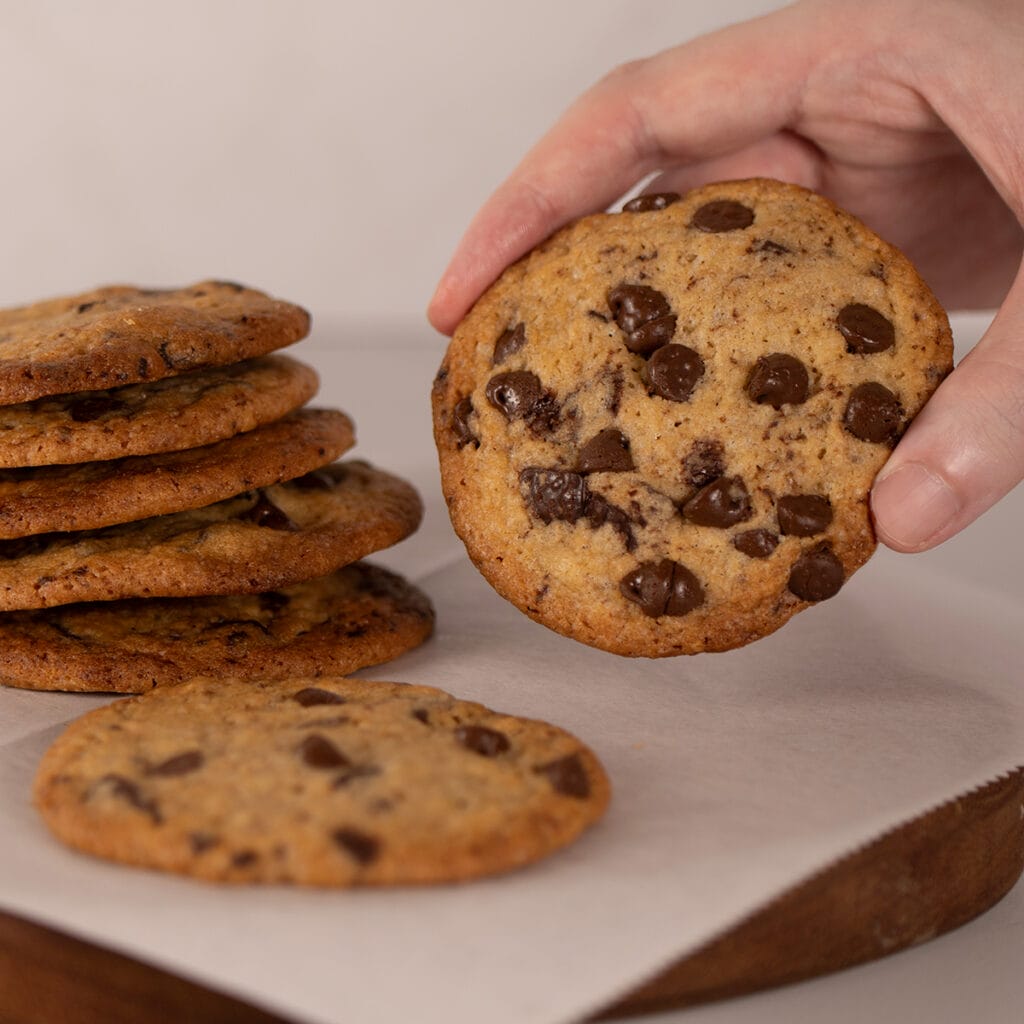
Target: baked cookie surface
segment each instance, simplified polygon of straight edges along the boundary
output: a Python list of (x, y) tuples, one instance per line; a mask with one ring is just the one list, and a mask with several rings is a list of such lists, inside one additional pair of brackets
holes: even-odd
[(199, 368), (233, 363), (295, 343), (309, 332), (309, 313), (297, 306), (231, 282), (207, 281), (179, 289), (145, 289), (127, 286), (113, 286), (0, 311), (0, 405), (21, 403), (49, 395), (104, 389), (176, 375)]
[(266, 487), (322, 467), (349, 449), (355, 441), (352, 421), (338, 410), (303, 409), (256, 429), (201, 448), (76, 465), (0, 470), (0, 540), (50, 532), (91, 530), (211, 504), (247, 490)]
[(99, 391), (80, 392), (0, 407), (0, 467), (7, 468), (77, 463), (180, 450), (214, 443), (273, 421), (303, 405), (316, 393), (319, 378), (313, 369), (289, 357), (277, 355), (256, 358), (231, 365), (200, 370), (152, 382)]
[(433, 388), (434, 428), (451, 519), (475, 563), (498, 592), (543, 624), (591, 645), (629, 656), (659, 656), (730, 649), (771, 633), (801, 609), (832, 596), (876, 547), (867, 503), (872, 482), (900, 435), (953, 365), (948, 318), (904, 256), (825, 199), (795, 186), (759, 179), (705, 186), (686, 195), (631, 203), (623, 213), (589, 216), (561, 230), (506, 272), (477, 303), (456, 331)]
[(279, 882), (341, 886), (457, 881), (520, 867), (566, 845), (601, 816), (609, 799), (609, 783), (595, 756), (577, 739), (553, 725), (504, 715), (429, 687), (336, 678), (297, 678), (273, 682), (202, 678), (102, 707), (73, 723), (46, 753), (36, 777), (35, 804), (56, 836), (72, 847), (113, 860), (227, 882)]
[(358, 460), (347, 460), (319, 469), (293, 480), (196, 509), (78, 533), (46, 534), (0, 542), (0, 611), (43, 608), (70, 603), (144, 597), (175, 597), (264, 592), (320, 576), (396, 543), (416, 530), (423, 512), (420, 497), (408, 483)]
[(292, 676), (343, 675), (393, 659), (424, 641), (433, 629), (434, 613), (428, 597), (401, 576), (362, 561), (331, 574), (268, 593), (217, 597), (153, 599), (65, 605), (43, 611), (10, 613), (0, 618), (0, 683), (26, 689), (95, 692), (143, 693), (159, 685), (171, 685), (201, 675), (270, 679)]

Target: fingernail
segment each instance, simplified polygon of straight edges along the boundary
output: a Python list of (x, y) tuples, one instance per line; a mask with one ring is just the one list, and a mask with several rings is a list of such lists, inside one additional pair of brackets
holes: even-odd
[(921, 464), (912, 461), (877, 479), (872, 494), (872, 503), (880, 533), (896, 547), (910, 550), (919, 549), (949, 524), (960, 509), (960, 501), (944, 479)]

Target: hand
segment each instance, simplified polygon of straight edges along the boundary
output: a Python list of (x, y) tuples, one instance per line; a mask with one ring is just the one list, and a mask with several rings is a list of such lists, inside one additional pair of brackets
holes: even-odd
[(1024, 478), (1024, 211), (1024, 124), (1019, 109), (1024, 90), (1024, 7), (1016, 0), (809, 0), (617, 69), (577, 100), (476, 215), (436, 290), (428, 315), (438, 329), (449, 334), (479, 295), (509, 264), (574, 217), (605, 208), (654, 171), (648, 192), (681, 191), (714, 180), (769, 175), (824, 193), (905, 251), (947, 308), (1002, 307), (983, 339), (940, 387), (899, 444), (875, 483), (871, 501), (879, 538), (897, 551), (923, 551), (954, 535)]

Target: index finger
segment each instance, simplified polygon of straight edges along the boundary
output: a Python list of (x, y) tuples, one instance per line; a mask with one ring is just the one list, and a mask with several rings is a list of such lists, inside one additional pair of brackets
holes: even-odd
[(510, 264), (563, 224), (582, 214), (605, 208), (647, 174), (669, 164), (701, 161), (735, 151), (774, 134), (796, 117), (818, 19), (795, 18), (792, 7), (743, 23), (616, 69), (580, 97), (537, 144), (478, 212), (462, 239), (432, 298), (427, 315), (437, 330), (450, 334), (482, 291)]

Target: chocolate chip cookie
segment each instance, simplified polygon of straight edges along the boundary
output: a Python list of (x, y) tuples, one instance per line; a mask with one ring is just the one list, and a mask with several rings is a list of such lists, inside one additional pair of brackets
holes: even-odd
[(149, 289), (115, 286), (0, 311), (0, 405), (20, 403), (50, 395), (106, 389), (173, 376), (196, 369), (234, 363), (299, 341), (309, 330), (309, 314), (301, 308), (232, 282), (206, 281), (181, 289)]
[(952, 367), (952, 343), (946, 315), (905, 257), (849, 215), (810, 191), (768, 180), (717, 183), (680, 196), (641, 197), (620, 213), (589, 216), (565, 228), (507, 271), (478, 302), (456, 332), (433, 387), (434, 427), (451, 519), (477, 566), (498, 591), (539, 622), (589, 644), (625, 655), (658, 656), (730, 649), (764, 636), (810, 605), (833, 596), (876, 547), (867, 501), (873, 479), (910, 421)]
[(272, 590), (326, 574), (403, 539), (416, 529), (423, 513), (419, 496), (408, 483), (356, 459), (333, 464), (292, 480), (203, 507), (90, 531), (46, 534), (0, 542), (0, 611), (43, 608), (70, 603), (141, 597), (171, 597), (255, 593)]
[(0, 471), (0, 540), (49, 532), (91, 530), (211, 504), (248, 490), (266, 487), (322, 467), (349, 449), (355, 441), (351, 420), (337, 410), (303, 409), (256, 429), (201, 448), (107, 461)]
[(258, 358), (227, 366), (200, 370), (152, 382), (111, 389), (55, 396), (15, 405), (0, 406), (0, 467), (5, 468), (81, 463), (204, 446), (269, 423), (303, 405), (316, 393), (319, 378), (313, 369), (289, 357), (277, 355)]
[(74, 848), (117, 861), (226, 882), (261, 882), (343, 886), (460, 881), (523, 866), (569, 843), (602, 815), (609, 798), (609, 783), (595, 756), (576, 738), (552, 725), (501, 714), (429, 687), (336, 678), (296, 678), (274, 682), (200, 678), (95, 710), (72, 724), (44, 756), (35, 784), (35, 804), (56, 837)]
[(0, 683), (27, 689), (96, 692), (139, 693), (201, 675), (271, 678), (294, 676), (342, 675), (395, 658), (426, 640), (433, 628), (434, 612), (426, 596), (402, 577), (361, 561), (329, 575), (267, 593), (219, 597), (136, 600), (66, 605), (40, 611), (16, 612), (0, 617)]

